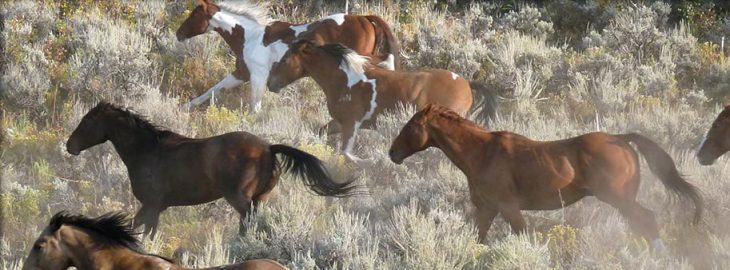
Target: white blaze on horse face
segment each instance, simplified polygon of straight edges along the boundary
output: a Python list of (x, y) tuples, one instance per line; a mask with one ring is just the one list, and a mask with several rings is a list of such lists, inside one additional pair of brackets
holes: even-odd
[(453, 72), (451, 72), (452, 78), (454, 80), (456, 80), (459, 76), (459, 75)]
[(346, 14), (342, 13), (338, 13), (340, 14), (333, 14), (328, 16), (324, 18), (324, 20), (329, 19), (334, 20), (338, 25), (342, 25), (344, 23)]
[(309, 25), (310, 24), (304, 24), (300, 25), (294, 25), (290, 26), (290, 30), (291, 29), (296, 32), (295, 33), (294, 36), (297, 37), (303, 32), (306, 31)]

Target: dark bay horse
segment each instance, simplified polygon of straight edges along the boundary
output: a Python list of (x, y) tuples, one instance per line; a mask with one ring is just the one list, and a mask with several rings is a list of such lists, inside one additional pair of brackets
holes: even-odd
[(520, 210), (553, 210), (572, 204), (583, 197), (592, 195), (616, 208), (627, 220), (632, 229), (659, 249), (663, 248), (654, 214), (638, 203), (636, 197), (640, 181), (640, 167), (638, 155), (629, 143), (634, 143), (645, 158), (652, 172), (660, 178), (665, 187), (676, 194), (692, 200), (695, 208), (694, 221), (700, 222), (704, 203), (696, 188), (681, 177), (671, 157), (652, 140), (637, 134), (614, 135), (597, 132), (563, 140), (542, 142), (531, 140), (523, 136), (508, 132), (490, 132), (446, 108), (432, 104), (414, 115), (393, 142), (389, 155), (393, 162), (399, 164), (406, 158), (429, 147), (439, 148), (467, 177), (471, 200), (477, 209), (476, 220), (479, 231), (479, 240), (483, 241), (495, 217), (499, 212), (515, 233), (526, 231), (526, 224)]
[[(270, 18), (266, 9), (247, 2), (235, 1), (225, 1), (215, 4), (210, 0), (199, 0), (199, 4), (177, 30), (177, 39), (181, 41), (212, 30), (220, 34), (236, 56), (236, 70), (203, 94), (189, 102), (187, 107), (191, 108), (203, 102), (220, 90), (235, 87), (246, 81), (251, 81), (251, 94), (250, 109), (255, 112), (259, 111), (263, 94), (272, 65), (280, 60), (288, 48), (288, 44), (297, 38), (311, 40), (320, 44), (329, 43), (343, 43), (364, 54), (374, 55), (387, 60), (382, 63), (392, 69), (397, 68), (399, 60), (399, 44), (387, 23), (377, 16), (360, 16), (341, 14), (334, 14), (314, 22), (303, 24), (293, 24), (288, 22), (274, 21)], [(298, 77), (290, 77), (290, 81), (282, 82), (281, 88), (303, 76), (301, 73)], [(278, 91), (280, 87), (272, 90)]]
[[(280, 63), (276, 64), (273, 69), (279, 76), (270, 78), (269, 84), (277, 84), (276, 80), (287, 75), (286, 71), (291, 69), (288, 65), (299, 66), (320, 85), (326, 96), (329, 113), (341, 129), (342, 152), (350, 159), (359, 163), (359, 159), (351, 154), (357, 131), (360, 127), (372, 126), (381, 112), (388, 109), (395, 109), (399, 103), (415, 105), (419, 109), (430, 103), (441, 104), (463, 115), (472, 108), (473, 100), (471, 85), (469, 81), (448, 70), (434, 69), (411, 71), (394, 71), (377, 67), (369, 64), (369, 59), (340, 44), (317, 45), (307, 40), (301, 40), (292, 44)], [(330, 134), (339, 130), (330, 130)]]
[(697, 157), (701, 165), (711, 165), (721, 156), (730, 150), (730, 105), (727, 105), (714, 121), (710, 129), (703, 140), (697, 153)]
[[(91, 218), (81, 215), (72, 215), (63, 211), (54, 215), (47, 226), (34, 243), (25, 261), (22, 270), (63, 270), (72, 267), (79, 269), (158, 269), (162, 270), (175, 269), (186, 269), (161, 256), (148, 254), (141, 251), (141, 244), (132, 230), (129, 221), (125, 215), (120, 213), (108, 213), (96, 218)], [(267, 259), (255, 259), (232, 265), (212, 267), (205, 269), (249, 270), (283, 270), (287, 268), (275, 261)]]
[[(272, 145), (250, 133), (236, 132), (200, 139), (188, 138), (170, 131), (159, 129), (141, 117), (108, 103), (101, 102), (86, 114), (71, 135), (66, 145), (69, 153), (77, 156), (81, 151), (110, 140), (127, 168), (133, 194), (143, 204), (133, 219), (135, 228), (145, 223), (145, 233), (154, 237), (160, 213), (170, 206), (196, 205), (218, 199), (222, 197), (240, 213), (242, 220), (249, 212), (252, 203), (254, 207), (266, 198), (278, 181), (281, 171), (289, 171), (300, 177), (315, 194), (326, 196), (347, 196), (353, 193), (353, 182), (339, 183), (333, 181), (321, 161), (306, 152), (281, 144)], [(282, 162), (277, 161), (277, 154), (282, 158)]]

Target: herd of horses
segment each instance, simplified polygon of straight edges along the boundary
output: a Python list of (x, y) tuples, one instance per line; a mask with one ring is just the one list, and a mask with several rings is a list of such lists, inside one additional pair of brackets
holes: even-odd
[[(597, 132), (557, 141), (535, 141), (515, 133), (503, 131), (492, 132), (465, 118), (474, 105), (473, 90), (481, 87), (447, 70), (436, 69), (409, 71), (399, 70), (399, 46), (388, 25), (378, 16), (331, 15), (308, 25), (269, 20), (266, 10), (251, 4), (201, 0), (176, 32), (179, 41), (211, 31), (219, 32), (236, 56), (236, 70), (202, 95), (185, 106), (191, 108), (214, 96), (217, 91), (250, 81), (252, 89), (249, 110), (259, 112), (262, 92), (267, 87), (275, 93), (301, 77), (310, 76), (324, 90), (328, 110), (333, 119), (325, 128), (330, 133), (341, 133), (342, 154), (360, 166), (366, 162), (351, 154), (358, 128), (373, 128), (378, 115), (394, 108), (400, 103), (415, 105), (419, 110), (404, 126), (388, 151), (391, 161), (399, 165), (411, 155), (431, 147), (439, 148), (467, 177), (470, 198), (477, 210), (475, 216), (479, 241), (484, 241), (494, 218), (500, 214), (516, 234), (527, 230), (521, 210), (547, 210), (563, 208), (587, 196), (593, 196), (617, 209), (633, 231), (651, 243), (654, 249), (665, 250), (654, 214), (636, 201), (640, 180), (639, 153), (668, 190), (694, 204), (694, 223), (702, 220), (703, 202), (700, 191), (682, 177), (670, 155), (653, 141), (639, 134), (609, 134)], [(22, 269), (65, 269), (72, 266), (82, 269), (184, 269), (168, 259), (141, 251), (135, 230), (144, 224), (144, 236), (155, 237), (160, 213), (169, 207), (202, 204), (222, 197), (239, 213), (241, 222), (268, 197), (285, 171), (294, 174), (317, 195), (343, 197), (365, 193), (354, 180), (340, 181), (333, 179), (320, 159), (299, 149), (281, 144), (271, 144), (248, 132), (234, 132), (207, 138), (191, 138), (160, 128), (128, 110), (106, 102), (101, 102), (85, 115), (66, 143), (68, 153), (78, 155), (86, 149), (110, 141), (128, 170), (132, 192), (142, 205), (132, 220), (122, 213), (110, 213), (94, 218), (61, 212), (54, 215), (33, 246)], [(718, 116), (698, 150), (697, 157), (701, 165), (710, 165), (730, 149), (730, 109), (729, 105)], [(275, 261), (260, 259), (210, 269), (287, 269)], [(247, 233), (242, 222), (239, 226), (241, 235)]]

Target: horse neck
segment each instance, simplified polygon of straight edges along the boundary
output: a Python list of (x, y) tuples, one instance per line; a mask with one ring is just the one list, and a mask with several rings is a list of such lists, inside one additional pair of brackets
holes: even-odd
[(113, 127), (107, 127), (107, 132), (109, 139), (123, 161), (127, 166), (136, 164), (137, 161), (143, 161), (139, 158), (149, 153), (155, 149), (152, 143), (156, 138), (151, 138), (151, 136), (158, 136), (155, 134), (150, 134), (146, 131), (143, 131), (138, 128), (129, 126), (123, 123), (119, 123)]
[(481, 146), (491, 141), (492, 135), (487, 131), (461, 123), (454, 123), (453, 121), (445, 119), (440, 119), (435, 121), (431, 121), (428, 127), (431, 145), (442, 150), (449, 159), (459, 168), (468, 175), (472, 171), (482, 165), (475, 156), (480, 154), (483, 148)]
[[(251, 41), (255, 41), (256, 37), (259, 35), (263, 36), (266, 30), (266, 25), (263, 25), (247, 17), (229, 12), (224, 10), (220, 10), (214, 14), (212, 18), (209, 21), (211, 27), (224, 37), (229, 46), (234, 49), (237, 47), (243, 47), (243, 44)], [(239, 25), (244, 31), (243, 36), (243, 40), (232, 39), (230, 42), (225, 38), (230, 35), (235, 35), (234, 31)], [(236, 44), (236, 42), (241, 42), (241, 44)]]
[[(346, 84), (348, 79), (346, 74), (338, 65), (327, 63), (328, 67), (323, 68), (315, 66), (313, 63), (303, 61), (302, 63), (307, 73), (322, 89), (329, 100), (334, 99), (333, 101), (338, 101), (341, 94), (348, 93), (351, 88), (348, 89)], [(342, 77), (334, 77), (337, 74)], [(357, 87), (354, 84), (352, 88)], [(332, 68), (328, 65), (334, 66)]]

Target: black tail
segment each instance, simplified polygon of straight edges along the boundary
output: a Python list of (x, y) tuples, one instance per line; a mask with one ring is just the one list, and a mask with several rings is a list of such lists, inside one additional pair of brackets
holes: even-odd
[[(375, 15), (364, 16), (373, 24), (376, 31), (376, 48), (383, 45), (385, 52), (386, 52), (394, 56), (394, 66), (395, 70), (400, 70), (400, 45), (397, 39), (392, 32), (389, 25), (381, 18)], [(373, 55), (377, 55), (374, 51)]]
[(498, 95), (484, 84), (479, 82), (469, 81), (475, 101), (469, 114), (472, 119), (475, 120), (479, 119), (484, 121), (489, 124), (496, 115), (498, 104)]
[(676, 167), (675, 163), (668, 153), (651, 140), (641, 135), (631, 133), (629, 134), (615, 135), (627, 141), (633, 142), (644, 157), (648, 164), (652, 173), (659, 177), (666, 188), (670, 190), (679, 196), (692, 200), (695, 207), (694, 222), (697, 223), (701, 220), (703, 209), (703, 199), (695, 187), (682, 178)]
[(276, 154), (282, 154), (283, 158), (279, 167), (284, 171), (289, 171), (300, 177), (311, 190), (318, 195), (323, 196), (345, 197), (350, 196), (355, 194), (354, 190), (356, 187), (352, 181), (344, 183), (338, 183), (332, 180), (327, 170), (321, 160), (310, 154), (295, 148), (286, 145), (279, 144), (270, 146), (270, 150), (276, 161)]

